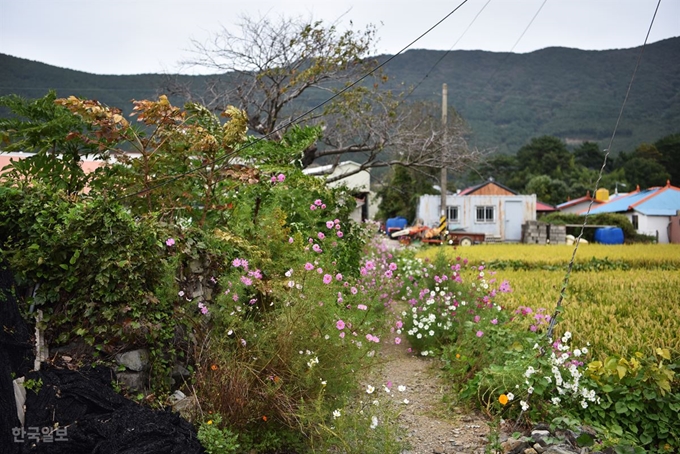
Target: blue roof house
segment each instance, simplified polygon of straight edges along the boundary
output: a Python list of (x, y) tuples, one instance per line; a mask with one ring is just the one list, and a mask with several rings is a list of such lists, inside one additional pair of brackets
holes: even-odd
[[(676, 216), (680, 208), (680, 188), (672, 186), (668, 181), (665, 187), (654, 187), (644, 190), (637, 190), (614, 199), (591, 209), (590, 214), (609, 213), (618, 213), (626, 215), (638, 233), (656, 236), (659, 243), (669, 243), (669, 230), (671, 222), (671, 217)], [(586, 214), (584, 209), (580, 214)]]

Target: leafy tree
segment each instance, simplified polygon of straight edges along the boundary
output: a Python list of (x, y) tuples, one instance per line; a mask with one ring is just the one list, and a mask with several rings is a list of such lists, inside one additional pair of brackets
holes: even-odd
[(377, 191), (377, 195), (381, 200), (377, 217), (380, 219), (385, 219), (397, 216), (402, 216), (410, 221), (415, 219), (418, 199), (423, 194), (437, 194), (433, 187), (433, 182), (438, 181), (436, 176), (415, 169), (402, 166), (394, 166), (387, 178), (388, 181)]
[[(601, 150), (599, 145), (596, 143), (585, 141), (575, 149), (573, 153), (575, 158), (575, 164), (580, 165), (588, 169), (598, 170), (602, 167), (604, 160), (605, 152)], [(608, 162), (608, 167), (611, 168), (611, 162)]]
[[(406, 104), (401, 97), (380, 89), (386, 80), (376, 69), (376, 61), (368, 58), (375, 38), (375, 27), (369, 26), (363, 30), (339, 30), (336, 25), (327, 25), (320, 21), (284, 18), (275, 21), (265, 18), (255, 19), (244, 17), (240, 25), (240, 34), (224, 29), (214, 35), (209, 43), (193, 42), (196, 58), (186, 63), (220, 72), (229, 72), (228, 84), (210, 83), (206, 90), (210, 95), (206, 106), (220, 110), (229, 103), (247, 111), (249, 128), (256, 133), (278, 141), (311, 103), (325, 105), (305, 116), (306, 124), (321, 126), (324, 134), (304, 151), (301, 161), (304, 168), (321, 159), (338, 163), (343, 156), (350, 156), (363, 165), (354, 172), (396, 164), (420, 167), (439, 168), (443, 165), (453, 169), (459, 166), (463, 157), (478, 154), (469, 150), (463, 138), (466, 131), (462, 122), (454, 117), (445, 133), (439, 127), (439, 120), (433, 120), (432, 113), (439, 112), (439, 107)], [(196, 96), (187, 87), (177, 86), (175, 92), (190, 97)], [(367, 79), (363, 84), (352, 85), (363, 77)]]
[(642, 189), (654, 186), (663, 186), (670, 179), (670, 175), (665, 169), (663, 165), (654, 160), (641, 157), (634, 157), (625, 163), (624, 167), (626, 178), (632, 185), (639, 185)]
[(533, 138), (530, 142), (519, 149), (516, 156), (520, 166), (520, 170), (524, 170), (528, 175), (548, 175), (553, 178), (561, 179), (573, 169), (574, 162), (571, 154), (567, 149), (565, 144), (558, 138), (550, 136), (541, 136), (543, 137)]
[(39, 181), (45, 183), (49, 182), (54, 190), (62, 189), (72, 194), (82, 190), (87, 183), (88, 177), (80, 166), (81, 158), (86, 155), (98, 155), (97, 145), (82, 139), (79, 133), (88, 129), (86, 123), (63, 107), (55, 104), (56, 94), (51, 90), (46, 96), (35, 100), (28, 100), (16, 95), (0, 97), (0, 105), (9, 109), (12, 115), (6, 118), (0, 118), (0, 140), (2, 151), (9, 152), (18, 151), (35, 154), (32, 156), (14, 161), (4, 169), (8, 171), (3, 177), (18, 186), (27, 186)]
[(564, 181), (550, 178), (548, 175), (540, 175), (532, 178), (526, 185), (525, 192), (529, 194), (536, 194), (538, 200), (555, 205), (565, 201), (570, 190)]
[(654, 145), (661, 155), (659, 162), (663, 165), (670, 176), (671, 183), (677, 186), (680, 185), (680, 133), (667, 136), (657, 141)]

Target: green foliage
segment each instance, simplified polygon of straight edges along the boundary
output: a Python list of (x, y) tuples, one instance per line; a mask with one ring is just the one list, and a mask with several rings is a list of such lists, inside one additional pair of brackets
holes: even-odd
[(561, 180), (553, 179), (546, 175), (540, 175), (532, 178), (528, 181), (525, 189), (525, 193), (530, 194), (536, 194), (538, 200), (551, 204), (556, 205), (566, 200), (569, 189), (566, 184)]
[(377, 399), (372, 402), (360, 401), (335, 412), (330, 420), (321, 425), (319, 429), (321, 442), (315, 447), (315, 452), (329, 452), (338, 451), (350, 454), (396, 454), (403, 453), (408, 446), (402, 441), (405, 437), (403, 429), (399, 427), (399, 412), (391, 402)]
[(240, 446), (238, 443), (238, 435), (234, 434), (230, 429), (222, 424), (222, 418), (218, 413), (211, 418), (201, 424), (198, 429), (197, 437), (207, 454), (225, 454), (231, 452), (236, 452)]
[(433, 182), (436, 181), (432, 176), (421, 170), (398, 165), (392, 167), (387, 177), (387, 180), (377, 192), (377, 196), (381, 199), (377, 218), (382, 220), (398, 216), (402, 216), (411, 221), (415, 219), (416, 215), (417, 202), (420, 196), (426, 194), (435, 194), (436, 192), (432, 187)]
[(654, 356), (645, 356), (639, 352), (629, 359), (618, 357), (610, 357), (603, 361), (594, 361), (588, 364), (588, 375), (594, 382), (601, 401), (598, 406), (590, 406), (580, 412), (582, 417), (603, 428), (610, 438), (609, 442), (619, 443), (623, 442), (644, 448), (646, 452), (661, 453), (677, 451), (680, 447), (680, 428), (677, 417), (680, 410), (680, 384), (676, 372), (680, 367), (677, 361), (672, 361), (671, 354), (667, 349), (657, 348)]
[[(601, 213), (588, 216), (588, 225), (602, 225), (620, 227), (623, 231), (624, 237), (626, 242), (634, 242), (637, 234), (632, 224), (625, 215), (614, 213)], [(583, 224), (584, 218), (581, 214), (554, 212), (546, 215), (541, 219), (544, 222), (554, 224)], [(585, 228), (583, 238), (589, 241), (594, 241), (594, 228)], [(566, 233), (578, 236), (580, 232), (580, 227), (568, 227)]]
[(75, 134), (87, 129), (88, 125), (63, 107), (55, 104), (56, 95), (53, 90), (40, 99), (30, 101), (15, 95), (0, 97), (0, 107), (7, 107), (12, 114), (6, 118), (0, 118), (0, 143), (4, 152), (18, 151), (36, 154), (22, 159), (16, 159), (3, 170), (8, 171), (2, 176), (16, 186), (23, 187), (38, 183), (49, 184), (56, 189), (74, 193), (83, 189), (89, 178), (80, 166), (81, 156), (89, 154), (98, 155), (96, 146), (88, 143)]

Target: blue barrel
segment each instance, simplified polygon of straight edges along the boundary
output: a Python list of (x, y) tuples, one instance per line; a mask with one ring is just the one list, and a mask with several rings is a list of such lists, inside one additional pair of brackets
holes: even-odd
[(607, 227), (603, 228), (596, 229), (594, 236), (595, 242), (603, 244), (624, 244), (624, 237), (623, 230), (618, 227)]
[(403, 217), (396, 217), (394, 218), (388, 218), (385, 225), (386, 230), (387, 234), (391, 237), (391, 233), (405, 229), (409, 222)]

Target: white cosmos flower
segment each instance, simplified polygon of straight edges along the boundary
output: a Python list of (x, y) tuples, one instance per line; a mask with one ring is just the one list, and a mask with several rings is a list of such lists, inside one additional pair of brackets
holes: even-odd
[(335, 419), (340, 417), (341, 415), (341, 413), (339, 409), (337, 409), (333, 411), (333, 418)]
[(523, 401), (520, 401), (520, 404), (523, 411), (527, 411), (529, 408), (529, 404), (525, 401), (521, 400)]
[(378, 425), (378, 419), (376, 416), (372, 416), (371, 421), (370, 429), (375, 429)]
[(367, 385), (366, 392), (366, 393), (371, 394), (375, 391), (375, 388), (373, 386), (369, 385)]
[(397, 389), (401, 392), (405, 392), (406, 390), (406, 386), (402, 385), (399, 385)]

